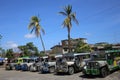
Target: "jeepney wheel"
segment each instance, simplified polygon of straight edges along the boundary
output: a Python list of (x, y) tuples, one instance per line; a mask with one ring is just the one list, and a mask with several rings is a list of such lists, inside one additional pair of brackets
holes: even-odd
[(12, 70), (15, 70), (15, 66), (14, 67), (13, 65)]
[(54, 73), (54, 75), (58, 75), (60, 73), (55, 70)]
[(6, 68), (6, 70), (10, 70), (11, 69), (9, 65), (7, 65)]
[(78, 60), (76, 60), (75, 63), (77, 67), (81, 67), (81, 62)]
[(55, 71), (55, 67), (50, 67), (49, 69), (50, 73), (54, 73)]
[(39, 73), (39, 74), (43, 74), (44, 73), (42, 68), (41, 70), (40, 68)]
[(32, 67), (30, 64), (29, 71), (32, 72), (32, 70), (33, 72)]
[(68, 73), (71, 75), (74, 74), (74, 68), (73, 67), (69, 67), (68, 69)]
[(37, 66), (37, 71), (40, 71), (40, 66)]
[(101, 70), (101, 75), (103, 78), (107, 76), (108, 74), (106, 67), (103, 67)]

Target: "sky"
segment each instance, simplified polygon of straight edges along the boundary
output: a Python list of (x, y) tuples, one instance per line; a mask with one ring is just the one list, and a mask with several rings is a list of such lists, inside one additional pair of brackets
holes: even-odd
[(55, 45), (59, 44), (62, 40), (67, 39), (67, 29), (62, 27), (62, 23), (65, 18), (65, 16), (59, 14), (60, 11), (63, 11), (63, 7), (68, 5), (68, 4), (72, 5), (72, 11), (76, 13), (76, 17), (79, 22), (79, 25), (77, 25), (73, 22), (72, 21), (71, 38), (86, 38), (88, 43), (90, 44), (94, 44), (100, 42), (116, 43), (120, 43), (120, 26), (119, 28), (120, 22), (120, 0), (0, 0), (0, 34), (2, 35), (2, 39), (0, 41), (0, 46), (5, 49), (14, 48), (21, 45), (24, 45), (29, 42), (33, 42), (34, 45), (37, 46), (40, 51), (43, 50), (40, 39), (35, 36), (34, 34), (30, 34), (30, 30), (28, 30), (28, 25), (30, 22), (30, 18), (33, 16), (39, 16), (41, 25), (44, 29), (45, 31), (45, 35), (42, 34), (42, 38), (43, 38), (46, 50), (48, 50)]

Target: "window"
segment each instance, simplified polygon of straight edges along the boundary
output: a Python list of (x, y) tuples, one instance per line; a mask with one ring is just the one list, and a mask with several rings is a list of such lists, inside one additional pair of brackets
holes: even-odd
[(66, 47), (64, 50), (65, 51), (67, 51)]

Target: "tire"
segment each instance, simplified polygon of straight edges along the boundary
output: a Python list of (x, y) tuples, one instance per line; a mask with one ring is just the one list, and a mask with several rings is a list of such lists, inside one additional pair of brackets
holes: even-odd
[(30, 66), (29, 69), (30, 72), (32, 72), (32, 68), (31, 70), (32, 66)]
[(34, 66), (30, 66), (30, 71), (32, 72), (36, 72), (37, 70), (38, 69)]
[(55, 67), (50, 67), (49, 70), (50, 73), (54, 73), (55, 71)]
[(40, 66), (37, 66), (37, 70), (39, 73), (40, 69)]
[(60, 73), (56, 71), (55, 70), (54, 75), (58, 75)]
[(74, 74), (74, 68), (73, 67), (69, 67), (68, 70), (68, 74), (70, 75)]
[(101, 70), (101, 77), (103, 77), (103, 78), (107, 76), (108, 74), (106, 67), (103, 67)]
[(15, 66), (14, 67), (13, 65), (12, 70), (15, 70)]
[(29, 68), (27, 64), (24, 64), (22, 70), (23, 71), (29, 71)]
[(81, 60), (76, 60), (75, 63), (76, 66), (79, 67), (81, 66), (80, 61)]
[(38, 73), (43, 74), (44, 73), (42, 69), (38, 71), (40, 72)]
[(8, 64), (5, 69), (8, 70), (10, 70), (10, 66)]

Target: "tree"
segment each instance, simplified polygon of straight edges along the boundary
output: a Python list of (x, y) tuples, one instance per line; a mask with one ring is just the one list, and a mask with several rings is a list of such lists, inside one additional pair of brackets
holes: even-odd
[(66, 17), (63, 22), (62, 24), (64, 28), (65, 27), (66, 27), (68, 32), (68, 44), (69, 52), (71, 52), (71, 44), (70, 39), (71, 39), (70, 35), (70, 31), (72, 27), (72, 21), (76, 22), (76, 24), (79, 24), (77, 19), (76, 18), (76, 13), (74, 12), (72, 12), (72, 6), (70, 5), (66, 6), (63, 8), (63, 11), (59, 12), (61, 14), (65, 16), (66, 16)]
[(6, 52), (6, 57), (10, 59), (14, 58), (13, 51), (13, 49), (8, 49)]
[(31, 34), (34, 30), (36, 36), (39, 37), (40, 37), (42, 45), (44, 52), (45, 54), (45, 48), (43, 40), (41, 34), (41, 30), (43, 34), (45, 34), (44, 30), (39, 23), (40, 21), (40, 19), (36, 16), (32, 16), (31, 19), (31, 21), (28, 27), (30, 30), (31, 28)]
[(1, 57), (5, 57), (5, 49), (4, 49), (0, 47), (0, 55)]
[(28, 51), (27, 47), (25, 46), (27, 45), (22, 45), (17, 47), (19, 48), (21, 52), (21, 53), (22, 58), (24, 56), (29, 56), (30, 54)]
[(30, 42), (25, 45), (19, 46), (17, 47), (21, 50), (22, 54), (20, 55), (25, 56), (32, 56), (33, 55), (38, 56), (39, 54), (39, 50), (38, 52), (37, 46), (36, 48), (32, 42)]
[(86, 43), (84, 43), (84, 42), (80, 40), (77, 45), (75, 51), (75, 52), (79, 53), (86, 52), (91, 52), (92, 50), (90, 46)]
[(41, 57), (45, 56), (47, 55), (43, 53), (45, 52), (41, 51), (39, 55)]
[(36, 48), (32, 42), (30, 42), (26, 44), (26, 46), (28, 49), (28, 50), (31, 54), (32, 55), (38, 56), (39, 54), (39, 50), (38, 52), (37, 46)]
[[(0, 43), (0, 56), (4, 57), (3, 56), (3, 52), (4, 54), (5, 52), (4, 48), (3, 50)], [(0, 42), (2, 38), (2, 37), (1, 33), (0, 36)]]

